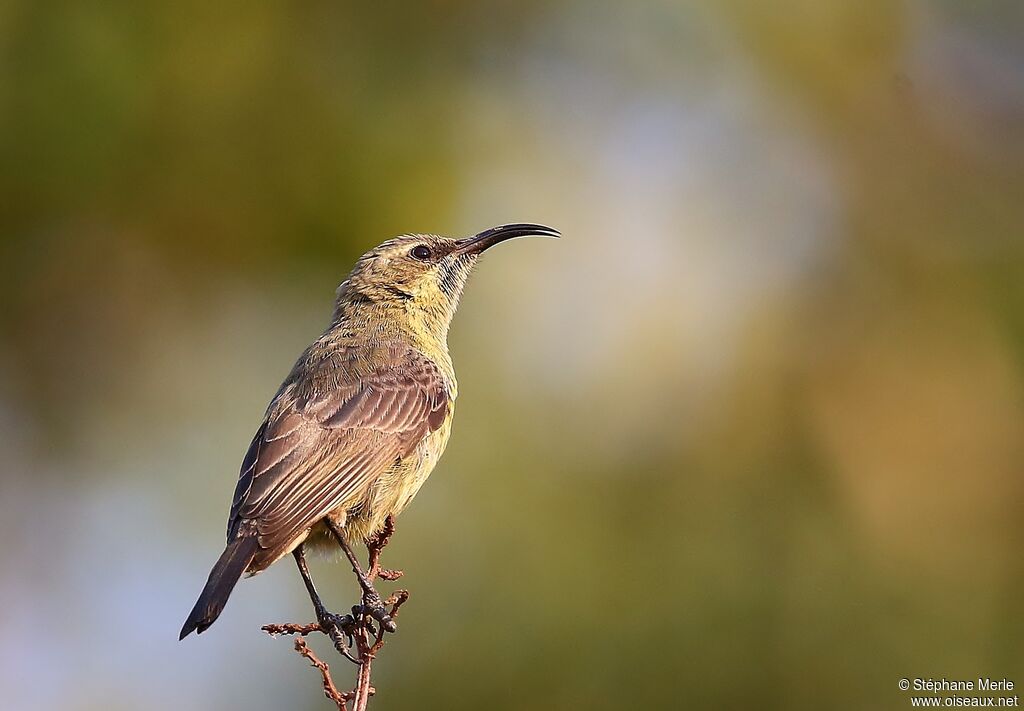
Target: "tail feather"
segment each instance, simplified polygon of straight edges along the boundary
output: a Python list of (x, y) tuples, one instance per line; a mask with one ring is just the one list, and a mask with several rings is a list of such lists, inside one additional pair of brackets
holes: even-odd
[(211, 571), (205, 586), (181, 630), (179, 640), (183, 639), (193, 631), (201, 634), (216, 620), (222, 611), (235, 585), (257, 552), (258, 544), (256, 537), (246, 537), (233, 540), (226, 548)]

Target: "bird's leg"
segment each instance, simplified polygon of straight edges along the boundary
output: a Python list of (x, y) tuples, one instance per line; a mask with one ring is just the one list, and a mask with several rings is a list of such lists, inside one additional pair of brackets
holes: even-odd
[[(296, 563), (314, 608), (318, 624), (323, 632), (329, 636), (340, 653), (354, 663), (359, 663), (349, 652), (355, 619), (350, 615), (339, 616), (328, 611), (322, 601), (316, 589), (307, 565), (304, 554), (304, 547), (301, 543), (293, 552)], [(349, 638), (347, 645), (343, 635)]]
[(304, 547), (301, 543), (293, 552), (296, 563), (314, 608), (318, 622), (322, 624), (330, 618), (331, 613), (329, 613), (320, 598), (310, 574), (304, 555)]
[(363, 571), (354, 553), (346, 540), (340, 527), (328, 518), (325, 521), (337, 540), (348, 559), (363, 591), (362, 604), (353, 607), (353, 615), (358, 616), (368, 615), (379, 622), (383, 630), (394, 633), (397, 629), (397, 625), (387, 612), (382, 599), (369, 578)]

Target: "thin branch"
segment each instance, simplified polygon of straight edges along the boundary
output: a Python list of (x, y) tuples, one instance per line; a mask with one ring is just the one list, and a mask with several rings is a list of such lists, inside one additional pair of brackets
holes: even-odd
[(371, 694), (373, 690), (370, 684), (371, 668), (373, 655), (368, 653), (364, 648), (365, 639), (368, 633), (364, 627), (360, 632), (359, 636), (360, 658), (361, 662), (357, 676), (357, 683), (353, 692), (354, 700), (354, 704), (353, 711), (365, 711)]
[(342, 693), (335, 686), (331, 677), (328, 664), (320, 660), (305, 642), (304, 638), (300, 636), (295, 640), (294, 647), (299, 654), (309, 660), (312, 665), (321, 672), (324, 693), (327, 698), (335, 703), (339, 711), (348, 711), (347, 702), (353, 698), (352, 692)]
[(273, 636), (285, 634), (296, 634), (302, 636), (307, 636), (312, 633), (317, 632), (324, 632), (318, 623), (313, 623), (306, 625), (302, 625), (291, 623), (283, 623), (281, 624), (269, 624), (262, 626), (261, 630)]
[[(325, 696), (336, 704), (339, 711), (349, 711), (348, 703), (352, 703), (352, 711), (366, 711), (369, 699), (376, 691), (371, 684), (371, 664), (386, 642), (384, 625), (376, 621), (369, 615), (361, 615), (342, 629), (334, 625), (325, 630), (319, 623), (302, 625), (293, 623), (269, 624), (263, 626), (261, 630), (273, 636), (285, 634), (297, 636), (294, 649), (320, 671)], [(317, 657), (303, 638), (314, 633), (322, 633), (329, 637), (340, 654), (358, 665), (355, 688), (348, 692), (339, 692), (333, 681), (328, 665)], [(366, 578), (371, 583), (377, 578), (393, 582), (403, 576), (403, 571), (382, 568), (380, 564), (381, 551), (385, 548), (394, 532), (394, 517), (388, 517), (382, 530), (367, 542), (369, 562)], [(400, 589), (391, 594), (383, 603), (391, 620), (397, 619), (400, 607), (410, 598), (408, 590)], [(364, 607), (375, 603), (369, 590), (364, 589), (361, 600)], [(350, 646), (355, 646), (356, 656), (351, 655)], [(350, 643), (345, 645), (345, 636)]]

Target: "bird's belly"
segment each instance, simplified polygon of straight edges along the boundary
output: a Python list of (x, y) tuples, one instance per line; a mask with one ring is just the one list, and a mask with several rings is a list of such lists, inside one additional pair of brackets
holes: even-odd
[(332, 514), (343, 522), (350, 541), (365, 541), (382, 528), (388, 516), (396, 516), (407, 507), (434, 468), (445, 448), (451, 431), (451, 414), (444, 424), (425, 438), (411, 453), (382, 474), (368, 490), (365, 498), (356, 506), (337, 511)]

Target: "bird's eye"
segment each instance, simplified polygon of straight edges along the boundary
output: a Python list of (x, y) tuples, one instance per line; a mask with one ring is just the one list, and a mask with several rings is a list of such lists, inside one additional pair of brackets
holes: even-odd
[(424, 245), (418, 245), (412, 249), (410, 253), (412, 257), (423, 262), (431, 258), (431, 252), (430, 248)]

